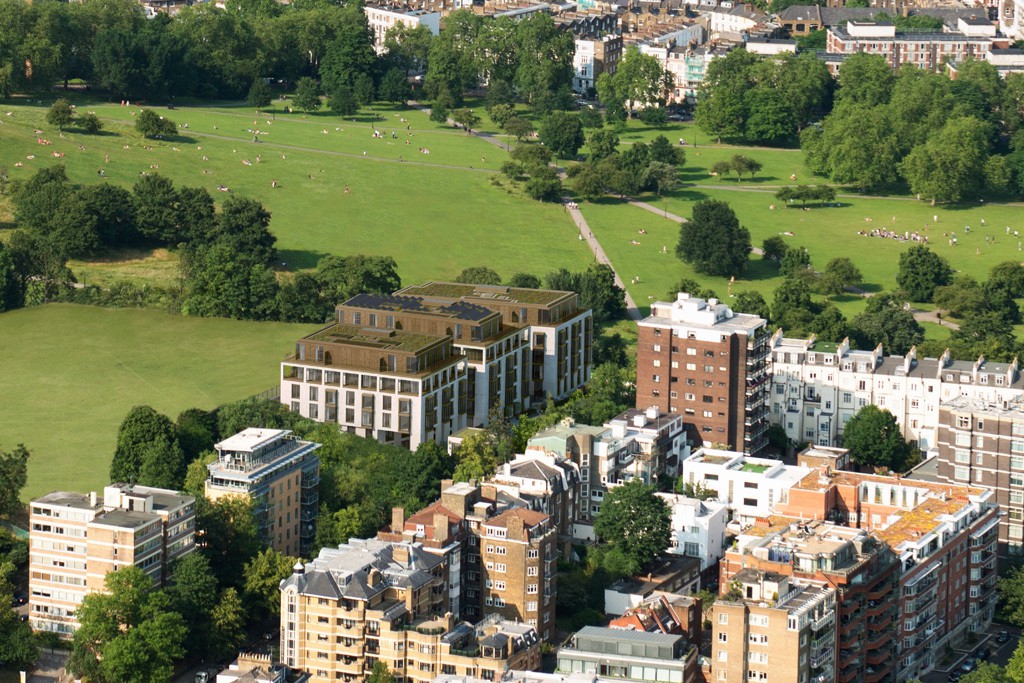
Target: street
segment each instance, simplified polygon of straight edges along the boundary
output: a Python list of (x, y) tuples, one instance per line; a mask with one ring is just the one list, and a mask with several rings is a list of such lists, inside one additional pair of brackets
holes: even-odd
[[(938, 666), (923, 678), (923, 683), (940, 683), (948, 680), (949, 672), (960, 667), (960, 665), (978, 649), (987, 646), (991, 652), (989, 662), (1001, 666), (1005, 665), (1016, 648), (1021, 633), (1019, 629), (992, 624), (986, 633), (980, 637), (978, 643), (970, 650), (955, 648), (955, 659), (950, 666)], [(1011, 636), (1006, 643), (1000, 645), (996, 640), (996, 634), (1005, 628)]]

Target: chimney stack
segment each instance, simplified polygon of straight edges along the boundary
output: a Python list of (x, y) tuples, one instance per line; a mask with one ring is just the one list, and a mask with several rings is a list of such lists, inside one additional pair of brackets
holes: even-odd
[(447, 515), (436, 513), (433, 516), (433, 535), (435, 541), (446, 542), (449, 537), (449, 521)]
[(90, 491), (89, 497), (90, 507), (95, 508), (97, 504), (97, 493), (94, 491)]
[(403, 533), (405, 518), (404, 508), (400, 507), (392, 507), (391, 526), (391, 533)]

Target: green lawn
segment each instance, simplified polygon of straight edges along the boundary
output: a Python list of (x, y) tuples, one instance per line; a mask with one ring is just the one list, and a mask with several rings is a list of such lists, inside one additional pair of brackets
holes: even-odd
[[(0, 157), (8, 161), (12, 180), (28, 178), (36, 169), (54, 163), (64, 163), (73, 182), (94, 183), (101, 168), (109, 181), (131, 186), (143, 172), (160, 172), (179, 184), (205, 187), (220, 201), (219, 186), (261, 200), (273, 214), (272, 225), (283, 262), (298, 269), (313, 267), (322, 255), (363, 253), (394, 256), (404, 282), (450, 278), (469, 265), (490, 265), (505, 277), (521, 269), (541, 276), (560, 267), (580, 270), (592, 260), (587, 248), (573, 239), (574, 229), (562, 207), (535, 202), (490, 185), (491, 175), (507, 157), (506, 152), (472, 136), (432, 122), (420, 111), (379, 108), (361, 113), (354, 122), (328, 114), (286, 114), (277, 102), (277, 112), (254, 117), (252, 109), (240, 106), (207, 106), (157, 110), (180, 124), (189, 123), (180, 141), (144, 141), (131, 129), (133, 107), (80, 102), (80, 110), (97, 112), (109, 130), (99, 137), (65, 131), (64, 138), (44, 122), (44, 106), (8, 106), (0, 117)], [(251, 130), (259, 130), (260, 145), (253, 143)], [(383, 130), (385, 138), (373, 138), (373, 130)], [(53, 143), (47, 147), (37, 143), (40, 136)]]
[(295, 340), (312, 330), (313, 326), (180, 317), (154, 310), (94, 308), (63, 303), (17, 310), (0, 315), (0, 337), (4, 342), (3, 368), (4, 390), (0, 392), (0, 447), (8, 448), (22, 441), (32, 452), (24, 499), (60, 488), (82, 491), (96, 490), (106, 483), (119, 423), (132, 406), (146, 403), (174, 419), (179, 411), (191, 407), (209, 408), (271, 388), (276, 382), (278, 362), (288, 354)]

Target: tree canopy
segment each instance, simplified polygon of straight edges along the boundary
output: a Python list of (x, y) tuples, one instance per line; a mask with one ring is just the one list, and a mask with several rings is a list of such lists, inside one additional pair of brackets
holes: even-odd
[(870, 404), (860, 409), (844, 426), (842, 436), (843, 447), (850, 450), (852, 460), (859, 465), (876, 468), (885, 468), (897, 473), (903, 473), (911, 463), (913, 446), (903, 438), (902, 431), (893, 413)]
[(607, 542), (620, 551), (637, 572), (644, 569), (669, 547), (671, 539), (671, 516), (668, 506), (654, 494), (655, 488), (635, 479), (625, 484), (611, 488), (606, 495), (594, 524), (595, 532), (601, 540)]
[(680, 259), (692, 265), (697, 272), (709, 275), (741, 275), (745, 270), (751, 249), (750, 235), (748, 230), (740, 225), (735, 213), (725, 201), (710, 199), (695, 203), (692, 218), (682, 224), (676, 252)]

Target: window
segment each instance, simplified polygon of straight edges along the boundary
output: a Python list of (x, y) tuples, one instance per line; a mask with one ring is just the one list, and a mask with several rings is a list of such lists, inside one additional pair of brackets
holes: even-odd
[(656, 374), (652, 376), (652, 381), (655, 383), (660, 383), (660, 375)]
[(728, 642), (728, 637), (727, 633), (719, 631), (718, 636), (718, 641), (722, 643), (724, 643)]
[[(538, 567), (534, 566), (530, 566), (532, 567), (527, 567), (527, 576), (537, 576), (538, 574)], [(504, 567), (504, 565), (500, 565), (498, 566)]]
[(728, 615), (725, 613), (720, 613), (718, 617), (718, 623), (722, 625), (727, 625), (728, 623)]
[(954, 475), (956, 479), (965, 481), (969, 479), (969, 467), (958, 466), (954, 468)]

